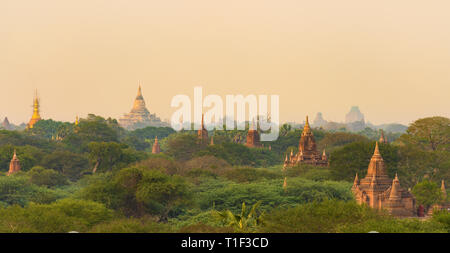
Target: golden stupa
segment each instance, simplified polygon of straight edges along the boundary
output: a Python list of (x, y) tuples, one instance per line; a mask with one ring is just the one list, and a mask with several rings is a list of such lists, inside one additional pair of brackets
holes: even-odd
[(36, 90), (33, 106), (33, 113), (32, 117), (29, 122), (27, 126), (28, 130), (29, 129), (33, 128), (34, 124), (41, 120), (41, 118), (39, 112), (39, 99)]

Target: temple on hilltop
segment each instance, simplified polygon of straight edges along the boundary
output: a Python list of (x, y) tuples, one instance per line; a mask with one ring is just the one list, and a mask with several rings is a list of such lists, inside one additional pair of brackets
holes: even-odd
[(388, 142), (386, 137), (385, 139), (384, 133), (382, 129), (380, 129), (380, 135), (379, 142), (382, 143), (387, 144)]
[(33, 104), (33, 113), (32, 117), (27, 125), (27, 129), (32, 129), (34, 125), (35, 124), (39, 121), (41, 120), (40, 114), (39, 111), (40, 107), (39, 100), (37, 93), (37, 91), (36, 91)]
[(305, 164), (317, 166), (328, 166), (328, 159), (326, 155), (325, 150), (323, 151), (322, 156), (317, 150), (317, 148), (313, 133), (309, 125), (308, 116), (307, 116), (303, 131), (300, 139), (299, 144), (298, 153), (294, 155), (292, 150), (290, 156), (285, 158), (284, 167), (293, 166), (299, 164)]
[(255, 129), (255, 125), (253, 120), (250, 128), (247, 134), (246, 146), (252, 148), (257, 147), (261, 147), (260, 139), (260, 135), (257, 129)]
[(16, 150), (14, 150), (13, 158), (11, 159), (8, 173), (7, 174), (8, 176), (21, 170), (20, 162), (16, 154)]
[(156, 114), (152, 114), (147, 110), (144, 99), (142, 95), (141, 87), (139, 84), (138, 93), (135, 99), (133, 107), (130, 113), (126, 114), (121, 118), (119, 120), (119, 124), (123, 127), (129, 130), (133, 130), (150, 126), (161, 127), (166, 127), (170, 125), (161, 121), (159, 117), (156, 117)]
[(378, 142), (376, 142), (375, 150), (368, 167), (367, 175), (363, 179), (359, 180), (358, 175), (356, 174), (352, 190), (356, 200), (360, 204), (364, 203), (373, 208), (378, 209), (386, 209), (391, 214), (395, 216), (407, 217), (414, 216), (416, 212), (415, 207), (415, 199), (411, 192), (403, 189), (400, 184), (397, 174), (395, 176), (394, 180), (391, 181), (386, 172), (386, 169), (384, 161), (379, 151)]
[(208, 135), (208, 131), (206, 129), (204, 125), (204, 115), (202, 114), (201, 128), (197, 131), (198, 140), (200, 144), (208, 144), (209, 139)]

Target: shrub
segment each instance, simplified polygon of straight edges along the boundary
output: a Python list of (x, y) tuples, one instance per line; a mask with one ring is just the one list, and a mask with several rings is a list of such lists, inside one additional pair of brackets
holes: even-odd
[(27, 173), (30, 175), (30, 179), (32, 183), (40, 186), (46, 186), (50, 187), (59, 186), (67, 184), (67, 180), (64, 175), (61, 174), (54, 170), (50, 169), (46, 169), (40, 166), (35, 166)]

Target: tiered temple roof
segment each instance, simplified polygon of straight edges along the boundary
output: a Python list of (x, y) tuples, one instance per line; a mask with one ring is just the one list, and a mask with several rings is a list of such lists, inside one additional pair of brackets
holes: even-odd
[(134, 130), (139, 128), (143, 128), (149, 126), (163, 127), (170, 126), (166, 123), (161, 121), (155, 114), (151, 114), (146, 107), (146, 105), (142, 93), (141, 87), (139, 84), (138, 93), (135, 99), (133, 107), (130, 113), (126, 114), (119, 120), (119, 124), (123, 127), (130, 130)]
[(363, 204), (364, 203), (373, 208), (380, 209), (385, 209), (395, 216), (415, 216), (415, 197), (408, 191), (405, 190), (401, 187), (397, 174), (392, 182), (388, 177), (384, 161), (379, 151), (378, 142), (376, 142), (375, 150), (368, 167), (367, 175), (363, 179), (359, 180), (358, 175), (356, 174), (352, 190), (358, 203)]
[(314, 136), (308, 121), (308, 116), (307, 116), (303, 131), (301, 135), (299, 142), (298, 153), (294, 155), (292, 149), (289, 158), (286, 156), (284, 167), (291, 166), (298, 164), (308, 164), (318, 166), (328, 166), (328, 160), (324, 149), (322, 155), (318, 152)]

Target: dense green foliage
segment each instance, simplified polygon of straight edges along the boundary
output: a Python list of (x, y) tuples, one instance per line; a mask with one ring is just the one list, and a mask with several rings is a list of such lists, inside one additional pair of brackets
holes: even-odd
[[(426, 220), (414, 218), (399, 219), (355, 203), (351, 189), (355, 174), (364, 177), (379, 134), (377, 130), (367, 128), (357, 133), (335, 130), (313, 129), (319, 152), (325, 149), (330, 161), (330, 167), (302, 165), (282, 169), (285, 155), (297, 150), (302, 129), (295, 129), (286, 124), (280, 127), (280, 138), (259, 148), (249, 148), (243, 145), (247, 131), (212, 131), (208, 134), (214, 137), (214, 145), (200, 144), (195, 131), (176, 132), (170, 128), (149, 127), (132, 131), (121, 128), (115, 119), (89, 115), (78, 124), (48, 120), (40, 120), (32, 130), (8, 131), (0, 129), (0, 232), (175, 232), (381, 232), (450, 232), (450, 217), (448, 212), (438, 211)], [(411, 188), (418, 204), (428, 207), (445, 202), (439, 186), (442, 179), (450, 183), (450, 160), (448, 119), (440, 117), (419, 119), (411, 125), (405, 134), (385, 132), (390, 144), (379, 144), (379, 148), (388, 174), (392, 179), (397, 172), (402, 188)], [(14, 149), (20, 161), (22, 171), (6, 176)], [(156, 135), (161, 145), (162, 154), (150, 154)]]

